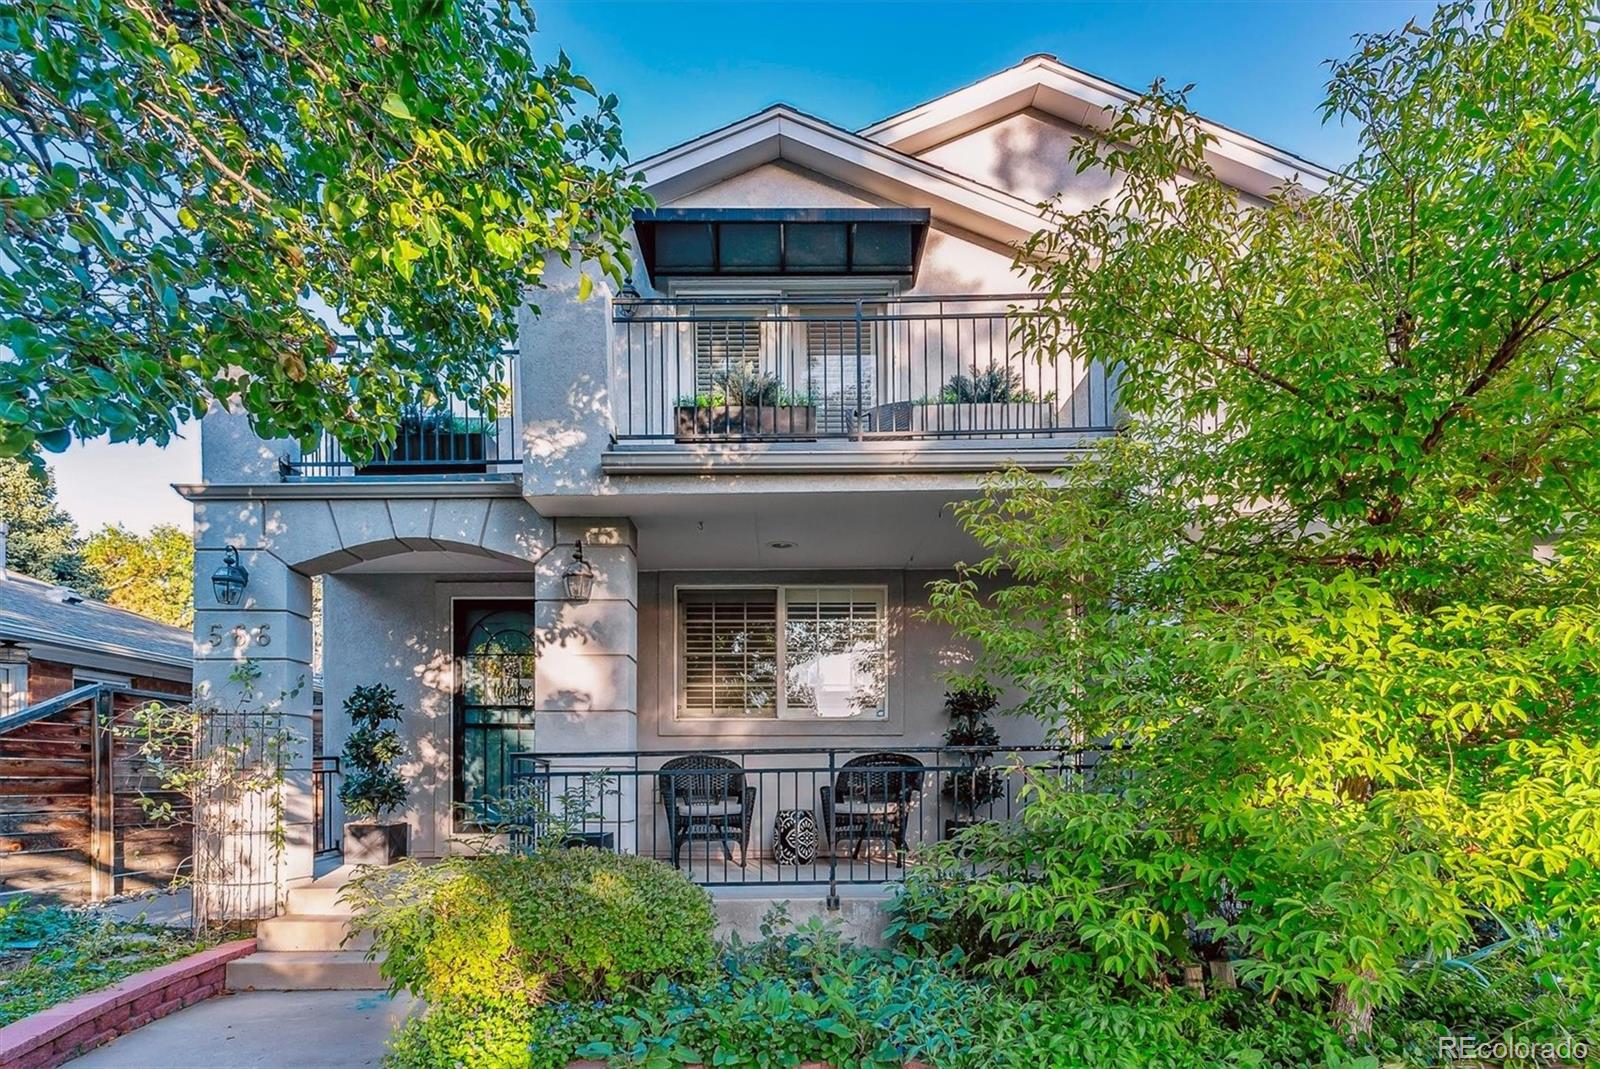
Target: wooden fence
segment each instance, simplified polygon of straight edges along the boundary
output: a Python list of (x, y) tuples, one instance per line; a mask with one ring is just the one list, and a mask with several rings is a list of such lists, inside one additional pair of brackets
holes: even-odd
[[(66, 901), (96, 900), (123, 892), (164, 887), (187, 866), (191, 853), (190, 828), (181, 795), (162, 796), (138, 752), (139, 743), (124, 730), (135, 711), (153, 702), (182, 703), (184, 696), (89, 684), (0, 719), (0, 902), (20, 893), (40, 894)], [(141, 800), (147, 796), (172, 803), (177, 821), (151, 821)]]

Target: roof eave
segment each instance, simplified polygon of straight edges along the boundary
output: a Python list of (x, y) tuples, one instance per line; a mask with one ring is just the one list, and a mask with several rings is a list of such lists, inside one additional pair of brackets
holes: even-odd
[(1033, 204), (781, 105), (766, 110), (639, 162), (647, 189), (664, 204), (769, 162), (786, 161), (894, 202), (928, 206), (938, 220), (1008, 243), (1020, 242), (1039, 228), (1039, 218)]
[[(1091, 129), (1104, 129), (1113, 111), (1137, 100), (1141, 94), (1043, 56), (1034, 56), (1013, 67), (865, 127), (858, 135), (912, 155), (1029, 107)], [(1336, 172), (1280, 148), (1203, 117), (1197, 117), (1212, 140), (1210, 152), (1219, 177), (1246, 192), (1263, 196), (1286, 184), (1296, 184), (1315, 192), (1326, 188)]]

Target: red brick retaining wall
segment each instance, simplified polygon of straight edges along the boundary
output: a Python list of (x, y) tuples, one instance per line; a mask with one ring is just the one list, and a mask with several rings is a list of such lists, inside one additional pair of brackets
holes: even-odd
[(159, 1018), (223, 991), (225, 966), (230, 960), (255, 951), (255, 939), (227, 943), (146, 972), (138, 973), (104, 989), (92, 992), (0, 1028), (0, 1069), (51, 1069), (78, 1055)]

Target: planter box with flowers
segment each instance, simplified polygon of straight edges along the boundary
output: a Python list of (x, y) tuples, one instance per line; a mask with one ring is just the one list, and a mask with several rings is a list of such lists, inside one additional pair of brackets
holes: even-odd
[(808, 396), (792, 394), (777, 376), (758, 370), (750, 364), (713, 373), (711, 389), (705, 393), (679, 398), (675, 411), (675, 436), (680, 442), (712, 438), (784, 437), (805, 439), (816, 435), (816, 407)]
[(970, 374), (954, 374), (936, 397), (877, 405), (872, 411), (872, 431), (923, 435), (1046, 432), (1054, 430), (1060, 417), (1053, 393), (1040, 396), (1025, 387), (1021, 375), (1007, 368), (980, 369), (974, 364)]

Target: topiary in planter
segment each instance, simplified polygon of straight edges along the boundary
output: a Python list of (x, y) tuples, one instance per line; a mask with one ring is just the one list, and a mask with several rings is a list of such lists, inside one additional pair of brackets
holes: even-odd
[(963, 685), (945, 694), (945, 707), (952, 721), (944, 736), (945, 745), (958, 749), (958, 759), (967, 769), (947, 773), (940, 793), (954, 805), (958, 815), (945, 822), (945, 837), (978, 821), (977, 811), (1000, 796), (1004, 787), (1002, 771), (987, 765), (999, 744), (999, 734), (987, 717), (999, 704), (999, 693), (985, 681)]
[(344, 776), (338, 793), (345, 810), (344, 858), (348, 863), (388, 865), (408, 854), (408, 826), (403, 822), (383, 821), (379, 818), (405, 804), (408, 792), (405, 782), (392, 765), (405, 751), (398, 732), (389, 724), (402, 720), (404, 710), (393, 689), (380, 683), (355, 688), (342, 706), (353, 727), (344, 747), (341, 769)]

